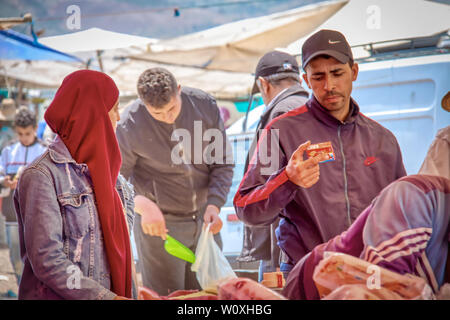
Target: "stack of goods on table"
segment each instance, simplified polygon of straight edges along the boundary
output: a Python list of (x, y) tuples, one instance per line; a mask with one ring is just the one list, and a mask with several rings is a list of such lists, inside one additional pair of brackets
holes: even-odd
[(144, 287), (139, 287), (139, 295), (138, 299), (143, 300), (286, 300), (286, 298), (276, 292), (253, 280), (248, 278), (235, 277), (222, 280), (215, 286), (200, 291), (198, 290), (178, 290), (167, 296), (161, 296), (152, 290)]
[(338, 253), (327, 253), (314, 270), (313, 279), (321, 299), (330, 300), (405, 300), (422, 299), (426, 300), (434, 298), (431, 288), (422, 278), (412, 275), (403, 275), (372, 264), (366, 261), (349, 255)]
[(276, 291), (281, 291), (284, 287), (286, 282), (283, 274), (278, 267), (276, 272), (263, 273), (263, 279), (261, 282), (261, 284)]

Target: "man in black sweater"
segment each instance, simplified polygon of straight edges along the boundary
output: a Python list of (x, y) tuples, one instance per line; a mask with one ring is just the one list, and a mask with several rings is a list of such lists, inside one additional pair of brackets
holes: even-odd
[(190, 264), (168, 254), (164, 250), (164, 243), (167, 233), (195, 251), (202, 224), (212, 223), (210, 229), (216, 236), (216, 240), (221, 244), (219, 232), (223, 224), (218, 214), (225, 201), (231, 185), (234, 166), (231, 147), (227, 139), (222, 120), (214, 98), (201, 90), (181, 87), (170, 72), (161, 68), (153, 68), (145, 71), (140, 77), (137, 86), (139, 97), (123, 114), (117, 128), (117, 136), (122, 156), (121, 174), (134, 184), (136, 195), (135, 200), (137, 213), (134, 233), (142, 270), (143, 285), (154, 290), (161, 295), (166, 295), (175, 290), (200, 288), (194, 274), (190, 269)]

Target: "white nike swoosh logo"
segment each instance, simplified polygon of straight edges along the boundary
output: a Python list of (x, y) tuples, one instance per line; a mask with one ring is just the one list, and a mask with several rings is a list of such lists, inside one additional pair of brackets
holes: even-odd
[(340, 41), (335, 41), (329, 40), (329, 42), (328, 40), (329, 44), (336, 44), (342, 42)]

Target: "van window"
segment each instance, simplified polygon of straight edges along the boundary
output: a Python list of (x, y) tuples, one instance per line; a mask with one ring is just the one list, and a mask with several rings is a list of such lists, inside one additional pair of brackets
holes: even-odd
[(438, 129), (450, 124), (450, 114), (441, 108), (440, 102), (444, 94), (448, 91), (449, 75), (449, 55), (436, 55), (360, 64), (360, 70), (357, 80), (354, 84), (352, 96), (358, 104), (363, 114), (379, 123), (388, 129), (395, 135), (400, 147), (405, 168), (408, 174), (414, 174), (418, 172), (428, 149)]
[(250, 147), (254, 135), (230, 135), (228, 137), (232, 146), (235, 165), (232, 181), (232, 185), (228, 194), (226, 203), (225, 203), (224, 207), (233, 207), (233, 198), (237, 191), (244, 174), (245, 161), (247, 156), (247, 153)]

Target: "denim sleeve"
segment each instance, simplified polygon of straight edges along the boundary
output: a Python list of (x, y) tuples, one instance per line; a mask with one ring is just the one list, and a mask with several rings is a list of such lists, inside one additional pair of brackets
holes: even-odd
[(129, 231), (131, 235), (131, 233), (133, 229), (135, 213), (134, 210), (134, 197), (135, 195), (134, 188), (130, 183), (126, 182), (128, 186), (129, 190), (130, 197), (127, 199), (126, 204), (127, 212), (127, 216), (129, 227)]
[(128, 224), (129, 230), (130, 235), (133, 229), (133, 228), (135, 212), (134, 211), (134, 200), (135, 194), (133, 185), (127, 181), (125, 179), (122, 175), (119, 174), (118, 178), (118, 182), (120, 183), (123, 195), (124, 201), (125, 212)]
[(53, 182), (49, 175), (38, 168), (32, 167), (26, 169), (21, 177), (14, 201), (16, 202), (16, 207), (23, 223), (23, 239), (26, 253), (35, 276), (48, 287), (65, 299), (87, 299), (91, 300), (102, 299), (112, 299), (117, 295), (95, 281), (83, 275), (78, 266), (68, 259), (63, 250), (63, 226), (61, 213)]

